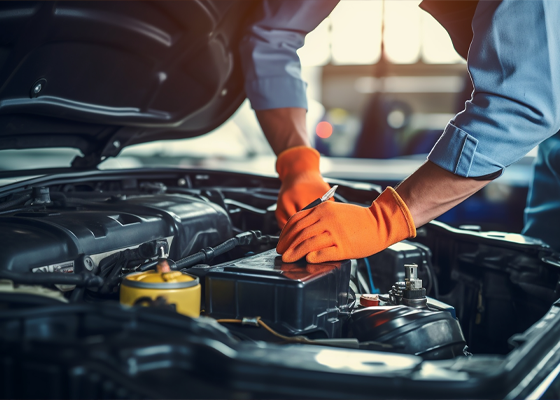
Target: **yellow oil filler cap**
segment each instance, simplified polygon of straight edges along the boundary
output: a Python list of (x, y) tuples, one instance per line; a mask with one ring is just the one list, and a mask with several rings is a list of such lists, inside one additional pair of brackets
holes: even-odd
[(124, 305), (130, 306), (164, 300), (168, 305), (174, 305), (177, 312), (192, 317), (200, 317), (201, 293), (201, 289), (198, 277), (182, 273), (178, 271), (161, 272), (157, 271), (147, 271), (128, 275), (123, 280), (120, 289), (120, 303)]

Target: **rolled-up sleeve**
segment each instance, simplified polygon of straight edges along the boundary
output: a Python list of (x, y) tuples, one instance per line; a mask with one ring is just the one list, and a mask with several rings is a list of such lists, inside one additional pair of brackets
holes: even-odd
[(313, 30), (327, 17), (339, 0), (263, 0), (256, 16), (255, 21), (248, 29), (240, 45), (241, 57), (245, 80), (245, 90), (253, 108), (259, 110), (288, 107), (294, 107), (307, 108), (306, 85), (301, 76), (301, 64), (296, 51), (303, 46), (306, 34)]
[(473, 40), (470, 47), (467, 62), (474, 88), (471, 100), (466, 103), (465, 109), (450, 122), (427, 158), (446, 170), (465, 177), (482, 177), (502, 173), (503, 169), (519, 159), (541, 142), (556, 133), (560, 128), (560, 35), (557, 22), (560, 17), (560, 1), (535, 0), (531, 1), (504, 0), (500, 2), (479, 2), (473, 21)]

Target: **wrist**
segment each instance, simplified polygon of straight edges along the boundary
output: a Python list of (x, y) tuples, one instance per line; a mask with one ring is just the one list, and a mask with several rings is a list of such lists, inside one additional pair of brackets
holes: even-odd
[(265, 135), (275, 154), (279, 155), (284, 151), (291, 148), (301, 146), (309, 146), (310, 144), (306, 127), (306, 110), (303, 108), (280, 108), (256, 111), (256, 114)]
[(414, 238), (416, 235), (416, 229), (413, 217), (406, 203), (395, 190), (391, 187), (387, 187), (385, 191), (390, 191), (393, 198), (397, 204), (403, 218), (406, 223), (409, 230), (409, 238)]
[(304, 173), (313, 172), (320, 174), (320, 155), (318, 151), (308, 146), (296, 146), (283, 151), (278, 156), (276, 164), (276, 171), (278, 172), (281, 182), (288, 177)]
[(387, 187), (377, 199), (372, 204), (369, 209), (376, 219), (382, 218), (386, 220), (392, 220), (401, 222), (397, 225), (401, 228), (393, 232), (389, 232), (389, 235), (395, 237), (394, 243), (407, 238), (412, 238), (416, 236), (416, 230), (414, 220), (411, 213), (403, 199), (399, 195), (392, 187)]
[(450, 209), (456, 205), (463, 201), (490, 182), (492, 180), (479, 180), (472, 178), (467, 178), (457, 175), (444, 169), (428, 160), (427, 162), (405, 180), (397, 187), (397, 191), (400, 196), (409, 207), (410, 213), (413, 216), (416, 226), (422, 226)]

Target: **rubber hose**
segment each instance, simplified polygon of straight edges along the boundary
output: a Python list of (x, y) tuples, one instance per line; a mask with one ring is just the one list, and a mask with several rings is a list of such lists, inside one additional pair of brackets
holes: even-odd
[(205, 254), (201, 252), (197, 252), (180, 260), (176, 261), (177, 268), (179, 269), (189, 267), (198, 264), (203, 263), (206, 257), (206, 255)]
[(50, 195), (51, 200), (60, 201), (62, 207), (67, 207), (68, 199), (66, 195), (64, 193), (60, 192), (51, 192)]
[(214, 258), (227, 252), (235, 248), (239, 241), (236, 237), (229, 239), (213, 248), (209, 247), (201, 251), (177, 261), (176, 264), (177, 269), (188, 268), (192, 266), (197, 264), (210, 262)]
[[(266, 237), (266, 240), (261, 235), (260, 231), (249, 231), (240, 234), (235, 237), (229, 239), (215, 247), (208, 247), (200, 251), (175, 262), (176, 268), (177, 270), (191, 267), (198, 264), (211, 262), (216, 257), (224, 254), (232, 250), (239, 245), (248, 245), (256, 241), (269, 241), (275, 237)], [(145, 271), (153, 268), (158, 262), (151, 262), (144, 265), (140, 268), (141, 271)]]
[(0, 204), (0, 210), (4, 210), (19, 204), (26, 201), (31, 198), (31, 197), (30, 193), (26, 195), (22, 196), (12, 200), (4, 202)]
[(214, 247), (214, 257), (217, 256), (221, 255), (227, 252), (232, 250), (237, 246), (239, 241), (236, 237), (229, 239), (222, 243)]
[(63, 284), (90, 287), (97, 287), (102, 286), (103, 282), (102, 278), (89, 272), (76, 274), (60, 273), (55, 272), (51, 273), (21, 273), (3, 270), (5, 271), (0, 271), (0, 279), (7, 279), (20, 284), (42, 285), (57, 284)]
[(127, 263), (127, 259), (125, 257), (123, 252), (119, 253), (119, 257), (113, 266), (112, 266), (110, 271), (105, 278), (104, 282), (99, 291), (102, 294), (106, 294), (111, 292), (114, 286), (119, 280), (119, 276), (121, 272), (123, 267), (125, 267)]
[(72, 303), (79, 303), (83, 301), (84, 296), (85, 292), (85, 288), (83, 287), (78, 287), (74, 289), (70, 296), (70, 297), (69, 301)]

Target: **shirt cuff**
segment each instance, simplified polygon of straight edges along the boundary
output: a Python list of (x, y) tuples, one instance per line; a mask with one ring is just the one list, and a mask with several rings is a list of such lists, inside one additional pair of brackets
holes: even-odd
[(503, 172), (505, 167), (501, 164), (481, 153), (481, 147), (478, 139), (452, 124), (450, 122), (428, 156), (428, 160), (434, 163), (440, 167), (459, 176), (475, 178), (489, 176), (493, 178), (500, 176)]
[(287, 77), (276, 77), (274, 78), (267, 78), (246, 82), (245, 87), (246, 93), (254, 110), (263, 110), (279, 108), (294, 107), (307, 109), (307, 99), (306, 95), (307, 83), (298, 79)]

